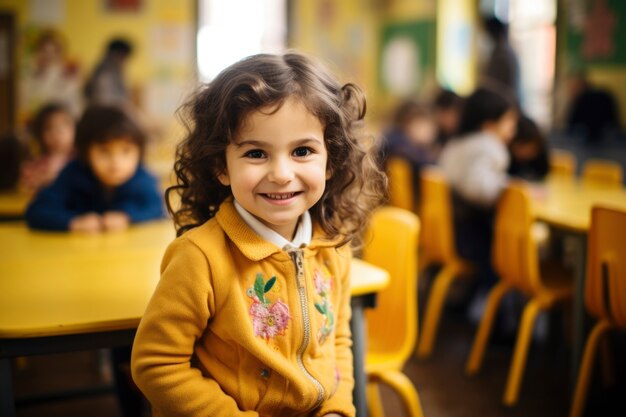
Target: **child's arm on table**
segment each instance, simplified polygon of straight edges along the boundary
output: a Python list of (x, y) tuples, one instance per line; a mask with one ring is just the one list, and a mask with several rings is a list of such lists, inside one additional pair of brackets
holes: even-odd
[(190, 365), (196, 341), (201, 337), (214, 309), (209, 267), (205, 256), (194, 244), (183, 238), (172, 243), (164, 256), (160, 281), (141, 321), (135, 338), (131, 362), (133, 379), (155, 408), (166, 416), (203, 416), (226, 417), (241, 416), (258, 417), (258, 412), (241, 412), (233, 398), (225, 394), (216, 381), (201, 374), (200, 370)]

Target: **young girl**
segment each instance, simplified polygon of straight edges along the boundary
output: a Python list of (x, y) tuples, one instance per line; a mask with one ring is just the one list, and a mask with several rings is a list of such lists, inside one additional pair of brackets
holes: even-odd
[(470, 317), (480, 313), (482, 297), (495, 282), (497, 278), (491, 264), (491, 247), (495, 206), (500, 194), (508, 183), (507, 169), (509, 165), (509, 156), (507, 146), (516, 132), (518, 114), (513, 100), (487, 87), (481, 87), (467, 98), (461, 117), (458, 136), (451, 139), (444, 147), (438, 161), (453, 191), (455, 239), (458, 252), (460, 256), (474, 262), (478, 270), (478, 296), (475, 309), (470, 308)]
[(51, 103), (42, 107), (38, 112), (32, 124), (31, 128), (38, 150), (38, 156), (31, 160), (24, 162), (21, 168), (20, 186), (30, 192), (35, 192), (52, 182), (61, 170), (72, 157), (74, 153), (75, 120), (67, 108), (60, 104)]
[(141, 162), (145, 141), (144, 133), (134, 121), (117, 107), (95, 106), (86, 110), (77, 126), (76, 139), (77, 158), (67, 164), (53, 183), (39, 192), (26, 210), (26, 219), (29, 226), (36, 229), (53, 230), (65, 230), (81, 232), (95, 232), (126, 229), (130, 224), (163, 217), (164, 213), (161, 191), (155, 178), (143, 168)]
[(375, 154), (366, 150), (356, 129), (366, 110), (362, 91), (353, 84), (340, 85), (325, 69), (301, 54), (289, 53), (282, 56), (258, 54), (232, 65), (199, 91), (187, 105), (190, 133), (179, 146), (175, 165), (182, 206), (173, 213), (179, 236), (164, 254), (161, 279), (139, 326), (133, 347), (132, 366), (134, 380), (150, 401), (157, 416), (354, 416), (352, 393), (353, 386), (348, 275), (351, 251), (347, 243), (361, 231), (372, 208), (379, 203), (385, 184), (385, 177), (376, 167)]

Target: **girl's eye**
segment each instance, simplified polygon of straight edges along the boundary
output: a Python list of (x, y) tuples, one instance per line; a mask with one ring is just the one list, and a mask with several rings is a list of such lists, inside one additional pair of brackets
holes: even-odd
[(265, 153), (261, 150), (255, 149), (249, 151), (244, 154), (245, 157), (257, 159), (259, 158), (263, 158), (265, 155)]
[(298, 147), (293, 151), (293, 155), (297, 157), (305, 157), (311, 154), (312, 152), (312, 150), (310, 148), (306, 147)]

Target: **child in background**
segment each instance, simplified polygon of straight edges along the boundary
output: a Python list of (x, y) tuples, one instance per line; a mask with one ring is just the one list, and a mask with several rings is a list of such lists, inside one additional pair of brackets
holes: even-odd
[(508, 182), (507, 169), (509, 165), (509, 157), (507, 146), (515, 134), (518, 115), (514, 101), (490, 89), (481, 87), (468, 97), (461, 117), (458, 136), (450, 140), (443, 149), (439, 159), (439, 164), (449, 183), (453, 192), (453, 209), (456, 247), (460, 256), (473, 262), (478, 270), (477, 302), (470, 306), (470, 318), (475, 319), (480, 317), (483, 298), (492, 285), (496, 282), (497, 277), (491, 265), (491, 252), (495, 204)]
[(433, 146), (437, 133), (437, 128), (430, 109), (414, 100), (406, 100), (399, 105), (395, 112), (391, 129), (386, 134), (382, 149), (383, 159), (390, 157), (397, 157), (405, 159), (411, 164), (413, 177), (413, 186), (416, 196), (419, 196), (420, 173), (423, 166), (434, 163), (436, 159)]
[(542, 181), (547, 175), (549, 171), (549, 153), (546, 141), (539, 128), (533, 120), (523, 114), (519, 119), (515, 136), (509, 145), (509, 150), (511, 162), (508, 171), (509, 175), (524, 179), (528, 181)]
[(35, 192), (53, 181), (61, 170), (74, 155), (75, 120), (66, 107), (56, 103), (51, 103), (42, 107), (35, 116), (31, 128), (37, 147), (37, 157), (22, 164), (19, 186), (30, 192)]
[(352, 356), (351, 352), (349, 271), (351, 252), (348, 242), (361, 233), (371, 210), (380, 202), (386, 179), (377, 168), (375, 154), (365, 146), (356, 129), (365, 115), (365, 97), (359, 88), (352, 84), (341, 85), (322, 66), (296, 52), (282, 55), (255, 55), (233, 64), (197, 93), (186, 106), (190, 131), (178, 148), (175, 168), (179, 183), (167, 191), (180, 191), (182, 206), (173, 213), (179, 236), (164, 253), (161, 279), (139, 325), (133, 348), (132, 367), (134, 380), (152, 404), (156, 416), (354, 416)]
[(87, 109), (77, 125), (76, 138), (77, 159), (69, 162), (53, 183), (39, 192), (29, 206), (26, 213), (26, 220), (29, 226), (36, 229), (51, 230), (65, 230), (91, 233), (112, 230), (124, 230), (131, 224), (163, 217), (164, 213), (161, 195), (156, 179), (143, 168), (141, 161), (145, 144), (145, 137), (141, 129), (119, 108), (95, 106)]
[(434, 114), (437, 126), (438, 135), (436, 141), (437, 146), (440, 148), (444, 146), (450, 138), (456, 135), (463, 106), (463, 98), (458, 95), (454, 92), (443, 88), (437, 95), (434, 101)]

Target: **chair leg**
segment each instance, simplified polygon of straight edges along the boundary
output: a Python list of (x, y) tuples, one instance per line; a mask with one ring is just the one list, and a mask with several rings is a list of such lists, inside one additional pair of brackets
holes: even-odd
[(449, 265), (444, 267), (434, 279), (434, 282), (428, 298), (423, 324), (417, 351), (418, 358), (426, 358), (431, 355), (438, 328), (442, 310), (447, 296), (450, 285), (457, 276), (457, 268), (453, 265)]
[(367, 404), (370, 417), (384, 417), (385, 415), (382, 400), (379, 389), (378, 382), (369, 381), (366, 386), (367, 398)]
[(498, 308), (500, 305), (502, 298), (511, 288), (506, 282), (500, 281), (490, 291), (482, 318), (478, 328), (466, 366), (466, 374), (471, 375), (477, 373), (481, 366), (484, 354), (488, 340)]
[(423, 413), (418, 393), (410, 379), (402, 372), (393, 370), (389, 370), (377, 374), (381, 381), (393, 389), (400, 397), (408, 417), (423, 417)]
[(593, 364), (599, 344), (602, 340), (602, 336), (613, 327), (607, 320), (602, 320), (594, 326), (587, 340), (577, 381), (572, 407), (570, 413), (570, 417), (582, 417), (584, 411), (590, 378), (593, 368)]
[(527, 356), (536, 317), (539, 312), (546, 308), (546, 301), (537, 298), (530, 300), (524, 308), (515, 346), (513, 358), (510, 369), (503, 399), (503, 403), (508, 406), (512, 406), (516, 404), (518, 400), (520, 387), (526, 362)]
[(616, 378), (615, 375), (615, 362), (611, 345), (610, 337), (605, 337), (602, 342), (601, 365), (602, 363), (602, 377), (604, 388), (608, 388), (612, 387), (615, 383)]

